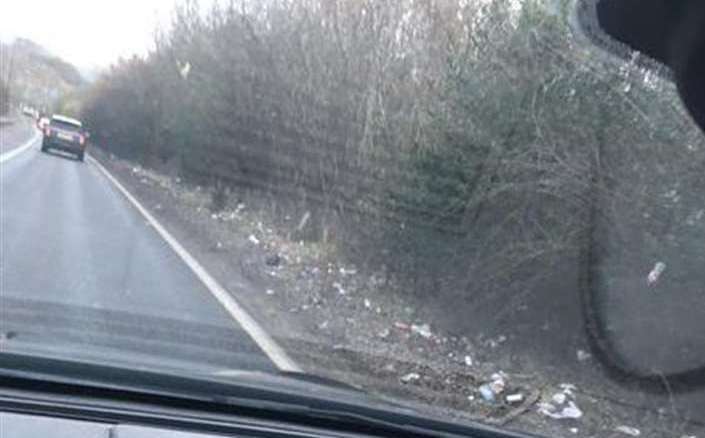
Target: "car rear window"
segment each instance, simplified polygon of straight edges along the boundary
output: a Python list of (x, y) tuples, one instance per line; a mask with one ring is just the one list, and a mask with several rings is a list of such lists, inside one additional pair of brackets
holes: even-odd
[(64, 130), (68, 130), (76, 132), (79, 132), (82, 128), (78, 126), (77, 125), (54, 119), (55, 120), (51, 120), (51, 126), (59, 128)]

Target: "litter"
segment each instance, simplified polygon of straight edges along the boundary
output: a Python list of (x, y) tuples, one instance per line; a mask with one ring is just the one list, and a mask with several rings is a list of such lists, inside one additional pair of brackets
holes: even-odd
[(412, 332), (421, 336), (427, 339), (431, 337), (432, 333), (429, 325), (427, 324), (424, 324), (420, 325), (412, 325), (411, 328)]
[(561, 392), (562, 393), (557, 393), (552, 396), (552, 401), (557, 404), (560, 405), (564, 404), (567, 400), (567, 398), (566, 394)]
[(406, 331), (410, 330), (410, 326), (407, 324), (400, 322), (395, 322), (394, 324), (395, 328), (402, 330), (406, 330)]
[(340, 267), (339, 272), (342, 276), (354, 275), (357, 274), (357, 270), (353, 268), (354, 269), (349, 269), (341, 268)]
[(259, 245), (260, 244), (260, 240), (255, 236), (254, 235), (250, 235), (248, 239), (251, 243), (255, 245)]
[(635, 437), (637, 437), (641, 435), (641, 433), (639, 429), (632, 427), (623, 425), (616, 428), (615, 427), (615, 431), (628, 435)]
[(364, 304), (365, 308), (370, 309), (371, 307), (371, 303), (369, 299), (365, 299), (364, 302)]
[(417, 373), (412, 372), (403, 376), (402, 376), (400, 380), (404, 383), (411, 383), (419, 380), (421, 376)]
[(515, 394), (511, 394), (506, 396), (505, 399), (507, 403), (511, 404), (515, 404), (520, 403), (524, 401), (524, 397), (522, 393), (517, 393)]
[(666, 268), (666, 264), (662, 262), (657, 262), (654, 267), (650, 272), (647, 277), (647, 284), (650, 286), (656, 283), (665, 270)]
[(571, 428), (568, 430), (573, 434), (577, 434), (579, 431), (579, 429), (575, 427)]
[(491, 380), (492, 380), (489, 384), (489, 386), (495, 394), (500, 394), (505, 390), (506, 386), (506, 375), (502, 372), (495, 373), (491, 376)]
[(383, 339), (386, 339), (390, 334), (391, 333), (389, 329), (384, 329), (378, 333), (378, 336)]
[(337, 292), (341, 295), (346, 295), (347, 292), (346, 291), (339, 282), (334, 282), (332, 285), (333, 288), (337, 290)]
[(482, 384), (478, 389), (479, 392), (483, 399), (488, 402), (494, 402), (495, 400), (495, 392), (490, 388), (489, 384)]
[(578, 390), (577, 389), (575, 385), (570, 383), (562, 383), (558, 386), (561, 388), (563, 393), (570, 396), (574, 396), (574, 391)]
[(495, 339), (491, 339), (487, 341), (487, 345), (491, 348), (494, 349), (501, 345), (502, 344), (507, 341), (507, 337), (504, 335), (500, 335)]
[(472, 367), (474, 363), (473, 362), (472, 357), (468, 355), (467, 354), (464, 358), (464, 362), (466, 366)]
[(188, 61), (184, 64), (182, 65), (178, 60), (177, 62), (177, 68), (179, 69), (179, 73), (183, 80), (189, 79), (188, 78), (189, 74), (191, 70), (191, 65)]
[(557, 407), (550, 403), (543, 403), (539, 404), (538, 412), (548, 417), (555, 419), (578, 419), (582, 417), (583, 413), (577, 406), (573, 401), (568, 401), (566, 406), (559, 411)]
[(267, 295), (271, 295), (270, 296), (275, 294), (274, 290), (270, 289), (267, 289), (266, 292)]
[(583, 362), (591, 358), (592, 356), (591, 354), (583, 350), (578, 350), (576, 355), (578, 360), (578, 361)]

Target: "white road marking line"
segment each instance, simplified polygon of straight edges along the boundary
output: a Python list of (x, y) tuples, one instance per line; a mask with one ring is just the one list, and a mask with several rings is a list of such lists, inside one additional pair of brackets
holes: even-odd
[(230, 293), (217, 282), (193, 256), (160, 224), (118, 180), (110, 174), (108, 170), (92, 157), (87, 157), (90, 163), (94, 164), (101, 172), (129, 201), (145, 218), (149, 223), (196, 275), (224, 308), (242, 327), (280, 370), (291, 372), (301, 372), (301, 369), (257, 322), (247, 312), (233, 297)]
[(40, 132), (35, 132), (34, 136), (28, 141), (22, 145), (5, 153), (0, 156), (0, 164), (4, 163), (9, 160), (15, 157), (29, 149), (34, 145), (34, 143), (38, 141), (41, 136)]

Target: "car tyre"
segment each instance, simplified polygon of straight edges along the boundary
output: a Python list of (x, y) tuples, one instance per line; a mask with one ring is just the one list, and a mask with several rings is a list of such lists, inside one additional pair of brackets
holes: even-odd
[(42, 152), (46, 153), (48, 150), (48, 148), (46, 144), (42, 143), (41, 150), (40, 148), (41, 152)]
[(79, 152), (77, 155), (77, 160), (81, 162), (84, 162), (84, 152)]

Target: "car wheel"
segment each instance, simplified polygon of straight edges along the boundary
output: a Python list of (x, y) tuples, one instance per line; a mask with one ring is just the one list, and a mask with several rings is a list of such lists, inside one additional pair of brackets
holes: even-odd
[(48, 147), (43, 143), (42, 142), (41, 151), (42, 152), (46, 153), (48, 151)]
[(77, 155), (77, 160), (81, 162), (84, 162), (84, 152), (79, 152)]

